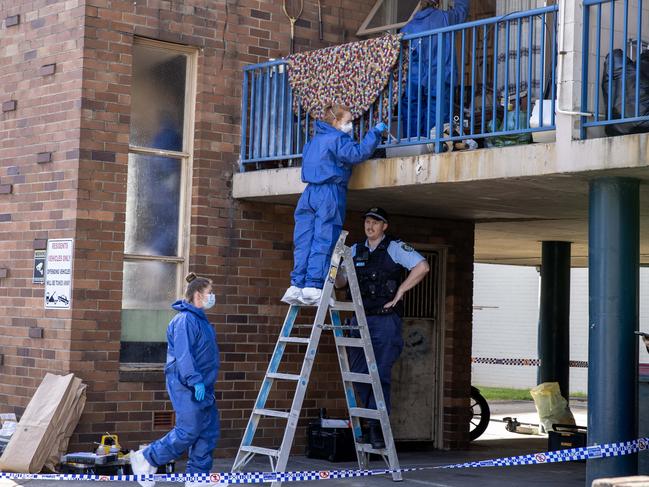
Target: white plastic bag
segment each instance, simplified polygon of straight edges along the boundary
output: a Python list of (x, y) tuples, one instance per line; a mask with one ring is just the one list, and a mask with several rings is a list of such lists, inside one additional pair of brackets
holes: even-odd
[(11, 437), (14, 433), (16, 429), (17, 425), (17, 419), (15, 414), (11, 413), (5, 414), (0, 414), (0, 423), (3, 425), (0, 429), (0, 436), (7, 439)]
[(534, 400), (537, 411), (539, 415), (540, 425), (545, 432), (553, 430), (553, 424), (562, 424), (575, 425), (574, 417), (568, 406), (566, 399), (561, 394), (558, 382), (547, 382), (538, 385), (530, 390), (530, 394)]

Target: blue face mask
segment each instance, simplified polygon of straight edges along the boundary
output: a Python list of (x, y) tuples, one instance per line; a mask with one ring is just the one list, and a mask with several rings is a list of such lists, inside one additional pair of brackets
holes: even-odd
[(215, 304), (216, 301), (215, 296), (212, 292), (208, 296), (207, 302), (205, 303), (204, 304), (204, 309), (208, 309), (212, 308)]

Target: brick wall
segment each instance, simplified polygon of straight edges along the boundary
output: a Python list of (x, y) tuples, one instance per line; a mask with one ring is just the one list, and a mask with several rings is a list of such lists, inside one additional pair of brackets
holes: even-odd
[(28, 2), (6, 1), (0, 7), (0, 270), (0, 317), (0, 364), (0, 409), (21, 412), (46, 371), (65, 373), (74, 354), (70, 349), (71, 312), (44, 309), (43, 284), (32, 284), (33, 249), (45, 249), (46, 238), (75, 237), (76, 187), (79, 142), (82, 46), (80, 26), (83, 22), (84, 10), (82, 2), (74, 0), (64, 1), (37, 0)]
[[(0, 113), (0, 234), (0, 269), (7, 268), (7, 278), (0, 277), (0, 353), (6, 356), (0, 375), (0, 402), (21, 411), (46, 371), (75, 372), (88, 384), (88, 402), (71, 448), (86, 448), (105, 431), (119, 432), (123, 445), (133, 448), (164, 433), (152, 427), (153, 412), (170, 409), (161, 373), (131, 374), (119, 371), (120, 316), (133, 38), (139, 36), (194, 46), (199, 49), (194, 161), (193, 165), (190, 269), (215, 278), (217, 304), (210, 316), (217, 328), (223, 361), (217, 389), (223, 432), (218, 455), (231, 455), (237, 447), (286, 309), (277, 302), (287, 284), (292, 261), (292, 207), (233, 201), (231, 194), (232, 174), (236, 169), (240, 115), (241, 67), (288, 53), (289, 25), (281, 10), (281, 2), (248, 0), (226, 1), (89, 0), (85, 3), (14, 1), (3, 16), (21, 15), (18, 26), (3, 27), (0, 39), (0, 103), (17, 99), (17, 110)], [(471, 302), (472, 225), (436, 221), (433, 231), (400, 234), (409, 241), (449, 245), (446, 315), (447, 325), (444, 417), (448, 447), (464, 444), (467, 435), (456, 427), (468, 405)], [(75, 236), (74, 311), (43, 311), (43, 286), (30, 284), (32, 251), (48, 238)], [(316, 3), (305, 1), (305, 11), (296, 28), (296, 51), (349, 41), (374, 2), (370, 0), (324, 0), (322, 6), (325, 42), (318, 41)], [(330, 338), (325, 339), (305, 405), (306, 414), (313, 416), (322, 405), (334, 413), (344, 409)], [(279, 425), (271, 421), (262, 425), (262, 435), (269, 444)], [(273, 399), (277, 407), (288, 404), (291, 392), (281, 389)], [(427, 227), (405, 218), (403, 228), (410, 232)], [(52, 152), (51, 163), (37, 164), (37, 153)], [(44, 328), (44, 339), (29, 338), (29, 329)], [(42, 65), (56, 63), (55, 74), (41, 74)], [(293, 367), (298, 363), (298, 354), (290, 354)]]

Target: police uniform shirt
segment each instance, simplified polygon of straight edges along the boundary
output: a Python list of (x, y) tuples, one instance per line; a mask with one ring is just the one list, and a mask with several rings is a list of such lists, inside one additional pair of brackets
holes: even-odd
[[(408, 244), (399, 240), (394, 240), (390, 242), (387, 250), (388, 254), (393, 261), (398, 264), (409, 270), (409, 271), (426, 258), (416, 251)], [(351, 248), (352, 257), (355, 257), (357, 244), (353, 244)], [(368, 242), (366, 239), (365, 244), (372, 253), (374, 249), (370, 249)]]

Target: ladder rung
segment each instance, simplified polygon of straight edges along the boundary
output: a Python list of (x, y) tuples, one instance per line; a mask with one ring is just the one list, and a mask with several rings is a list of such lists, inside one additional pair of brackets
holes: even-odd
[(362, 338), (340, 337), (335, 336), (335, 341), (337, 346), (350, 347), (354, 347), (363, 348), (364, 346)]
[(267, 409), (263, 409), (259, 408), (260, 409), (254, 409), (253, 413), (262, 416), (266, 416), (284, 418), (288, 418), (290, 413), (285, 411), (280, 411)]
[(269, 456), (274, 457), (279, 457), (279, 451), (277, 450), (259, 447), (253, 446), (240, 446), (240, 450), (256, 454)]
[(381, 419), (381, 415), (378, 410), (362, 408), (350, 408), (349, 413), (350, 411), (350, 416), (355, 417), (359, 417), (369, 419)]
[(345, 302), (335, 301), (333, 305), (329, 308), (332, 310), (341, 311), (355, 311), (355, 306), (353, 302)]
[(357, 448), (366, 453), (372, 453), (381, 455), (385, 454), (386, 450), (387, 449), (376, 449), (371, 446), (371, 444), (357, 443)]
[(296, 381), (300, 380), (300, 375), (295, 374), (275, 373), (269, 373), (265, 376), (268, 378), (273, 379), (287, 380)]
[(290, 343), (309, 344), (310, 340), (309, 338), (293, 337), (280, 337), (278, 340), (279, 342)]
[(365, 383), (372, 384), (372, 379), (369, 374), (364, 374), (349, 372), (347, 373), (343, 373), (342, 376), (343, 380), (356, 383)]

